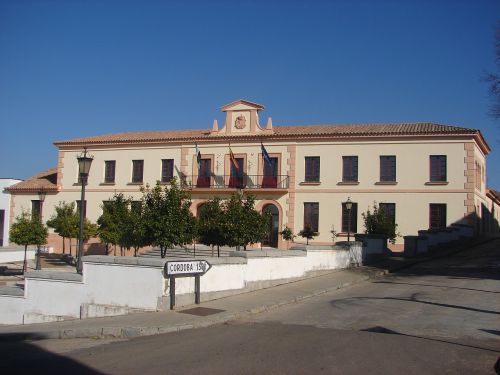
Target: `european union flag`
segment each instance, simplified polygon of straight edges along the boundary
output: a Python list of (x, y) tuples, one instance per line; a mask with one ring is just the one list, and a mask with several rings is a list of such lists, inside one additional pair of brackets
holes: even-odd
[(268, 153), (263, 144), (261, 142), (261, 150), (264, 161), (270, 166), (272, 166), (272, 162)]

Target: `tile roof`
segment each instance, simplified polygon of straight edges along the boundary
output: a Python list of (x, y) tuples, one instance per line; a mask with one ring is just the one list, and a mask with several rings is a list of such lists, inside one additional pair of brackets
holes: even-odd
[(57, 168), (51, 168), (32, 177), (24, 181), (18, 183), (6, 188), (7, 191), (12, 192), (37, 192), (42, 190), (45, 191), (57, 191)]
[(57, 146), (73, 146), (123, 143), (150, 143), (183, 141), (208, 139), (212, 140), (221, 136), (251, 138), (258, 138), (263, 137), (267, 138), (332, 137), (337, 138), (387, 136), (413, 136), (444, 135), (469, 135), (480, 134), (479, 130), (431, 123), (402, 123), (398, 124), (372, 124), (350, 125), (327, 125), (285, 126), (273, 126), (274, 134), (269, 133), (257, 134), (233, 134), (229, 135), (223, 134), (212, 134), (210, 129), (181, 130), (167, 131), (150, 131), (115, 133), (53, 142)]

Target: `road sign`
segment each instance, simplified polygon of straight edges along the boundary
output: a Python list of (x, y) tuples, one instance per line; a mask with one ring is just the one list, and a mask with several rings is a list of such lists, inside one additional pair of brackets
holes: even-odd
[(166, 262), (165, 267), (165, 274), (169, 276), (182, 275), (197, 275), (206, 273), (211, 267), (210, 263), (205, 260), (189, 260), (185, 261), (170, 261)]

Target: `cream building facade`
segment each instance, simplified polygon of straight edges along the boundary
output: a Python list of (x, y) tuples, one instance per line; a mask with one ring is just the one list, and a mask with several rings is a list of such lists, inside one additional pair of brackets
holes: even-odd
[[(259, 121), (259, 113), (264, 106), (240, 99), (221, 108), (227, 118), (221, 126), (215, 120), (211, 129), (122, 133), (55, 142), (60, 152), (57, 167), (11, 187), (11, 220), (24, 209), (37, 209), (37, 192), (42, 189), (47, 192), (42, 211), (42, 220), (47, 221), (60, 201), (72, 202), (80, 199), (77, 158), (85, 146), (94, 157), (86, 189), (86, 215), (94, 223), (102, 212), (102, 204), (118, 191), (139, 201), (141, 196), (140, 187), (146, 184), (153, 185), (159, 180), (165, 183), (175, 176), (190, 193), (194, 215), (205, 201), (215, 196), (226, 197), (240, 189), (257, 197), (257, 209), (271, 212), (273, 219), (271, 234), (264, 245), (283, 248), (288, 246), (278, 234), (286, 224), (296, 234), (307, 224), (320, 233), (311, 243), (332, 244), (331, 229), (339, 233), (337, 240), (345, 240), (349, 228), (351, 234), (364, 232), (362, 214), (376, 203), (384, 206), (396, 222), (401, 235), (417, 234), (418, 230), (444, 226), (454, 223), (466, 223), (474, 226), (477, 232), (498, 231), (498, 195), (486, 188), (486, 157), (490, 149), (479, 130), (428, 123), (347, 125), (274, 126), (270, 117), (263, 126)], [(348, 198), (354, 203), (350, 217), (345, 205)], [(60, 249), (60, 243), (52, 234), (50, 244)], [(404, 238), (399, 237), (396, 246), (400, 248)]]

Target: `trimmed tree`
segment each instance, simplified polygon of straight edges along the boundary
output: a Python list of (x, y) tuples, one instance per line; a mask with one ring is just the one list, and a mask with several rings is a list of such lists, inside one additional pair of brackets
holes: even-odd
[(220, 256), (219, 247), (224, 245), (224, 213), (222, 207), (222, 200), (218, 197), (216, 197), (204, 203), (200, 210), (198, 228), (199, 226), (199, 238), (200, 242), (212, 248), (212, 257), (214, 248), (217, 245), (218, 256)]
[(127, 212), (122, 224), (121, 231), (121, 236), (120, 242), (127, 248), (133, 248), (134, 252), (134, 257), (137, 257), (138, 251), (141, 247), (148, 245), (148, 239), (146, 236), (146, 228), (143, 214), (142, 205), (139, 207), (130, 207)]
[(63, 255), (65, 252), (65, 239), (68, 238), (70, 239), (70, 256), (71, 254), (71, 238), (76, 238), (78, 233), (79, 219), (75, 211), (75, 203), (68, 203), (61, 201), (55, 208), (55, 212), (52, 216), (47, 222), (47, 226), (54, 229), (54, 232), (61, 236), (63, 240), (63, 245), (62, 249)]
[(306, 225), (298, 234), (300, 236), (304, 238), (306, 238), (306, 244), (308, 245), (310, 239), (313, 239), (314, 237), (319, 235), (319, 233), (314, 231), (310, 225)]
[(128, 207), (130, 203), (130, 199), (127, 199), (122, 193), (114, 194), (110, 200), (103, 204), (103, 214), (97, 219), (98, 229), (98, 234), (101, 242), (105, 244), (107, 253), (110, 245), (114, 245), (114, 254), (116, 257), (116, 245), (120, 246), (120, 255), (123, 255), (124, 246), (126, 246), (123, 233), (126, 220), (128, 216)]
[(147, 187), (143, 191), (144, 213), (146, 236), (150, 243), (160, 248), (162, 258), (165, 257), (167, 249), (175, 245), (184, 245), (187, 240), (186, 233), (188, 224), (191, 220), (192, 214), (189, 209), (191, 204), (188, 194), (180, 189), (174, 177), (169, 186), (162, 187), (159, 181), (151, 190)]
[(40, 246), (46, 243), (48, 234), (47, 227), (41, 223), (38, 217), (33, 217), (28, 211), (24, 211), (16, 218), (16, 222), (12, 224), (9, 232), (10, 240), (19, 245), (24, 245), (24, 250), (23, 273), (27, 270), (27, 245), (35, 245)]
[(246, 218), (245, 222), (246, 228), (245, 232), (246, 234), (245, 239), (244, 250), (246, 250), (247, 245), (256, 243), (261, 242), (269, 235), (269, 231), (271, 218), (271, 214), (267, 212), (259, 213), (255, 208), (255, 196), (251, 195), (244, 195), (243, 212), (245, 218)]
[(372, 212), (369, 207), (365, 213), (362, 213), (365, 229), (365, 234), (378, 234), (387, 236), (389, 241), (394, 244), (397, 236), (398, 236), (397, 229), (398, 225), (394, 222), (392, 220), (383, 209), (379, 208), (375, 201)]
[(280, 234), (284, 240), (288, 243), (291, 241), (293, 241), (296, 236), (294, 235), (292, 230), (286, 224), (283, 229), (280, 233)]
[(264, 215), (255, 210), (255, 196), (236, 193), (231, 195), (229, 199), (224, 202), (223, 207), (224, 216), (223, 214), (224, 241), (225, 245), (238, 247), (242, 246), (246, 250), (247, 245), (262, 241), (268, 233), (269, 229), (269, 215), (265, 214)]

